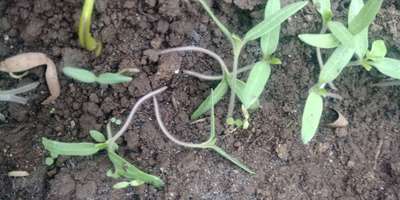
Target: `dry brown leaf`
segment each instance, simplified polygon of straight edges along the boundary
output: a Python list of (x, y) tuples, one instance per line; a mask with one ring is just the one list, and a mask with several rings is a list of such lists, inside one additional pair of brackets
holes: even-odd
[(0, 63), (0, 71), (11, 73), (23, 72), (36, 67), (44, 65), (47, 65), (47, 67), (45, 75), (47, 84), (50, 92), (50, 96), (46, 100), (41, 103), (44, 104), (48, 104), (53, 102), (60, 94), (60, 86), (56, 67), (53, 61), (44, 54), (42, 53), (24, 53), (8, 58)]
[(334, 109), (331, 109), (336, 112), (338, 116), (336, 120), (334, 122), (327, 124), (328, 127), (335, 128), (342, 128), (347, 127), (349, 123), (347, 119), (338, 111)]

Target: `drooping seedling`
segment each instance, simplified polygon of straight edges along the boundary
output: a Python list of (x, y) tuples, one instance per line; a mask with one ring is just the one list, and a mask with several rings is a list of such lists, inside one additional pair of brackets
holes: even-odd
[(131, 77), (123, 75), (121, 72), (117, 73), (104, 73), (97, 76), (92, 72), (88, 70), (80, 68), (70, 67), (64, 67), (63, 69), (63, 73), (69, 77), (78, 81), (86, 83), (98, 83), (104, 85), (109, 85), (123, 83), (129, 82), (133, 79)]
[(46, 158), (46, 164), (52, 165), (58, 156), (86, 156), (93, 155), (101, 151), (106, 151), (110, 160), (114, 167), (114, 170), (109, 170), (106, 175), (108, 176), (122, 181), (115, 185), (114, 186), (115, 190), (132, 186), (134, 187), (146, 183), (151, 184), (156, 187), (161, 187), (165, 184), (160, 178), (146, 173), (142, 171), (118, 155), (118, 146), (116, 142), (127, 130), (140, 106), (147, 100), (153, 98), (154, 106), (158, 124), (165, 135), (174, 142), (187, 147), (196, 148), (211, 149), (215, 151), (223, 157), (229, 160), (244, 170), (252, 174), (255, 173), (239, 161), (228, 154), (221, 148), (216, 145), (215, 122), (213, 111), (211, 117), (211, 131), (210, 138), (207, 142), (200, 144), (195, 144), (182, 142), (174, 138), (165, 127), (160, 114), (158, 103), (155, 96), (161, 93), (167, 89), (167, 87), (163, 87), (150, 93), (139, 99), (132, 109), (126, 121), (119, 131), (114, 134), (111, 127), (111, 122), (120, 125), (122, 123), (118, 120), (112, 119), (107, 125), (107, 137), (101, 132), (94, 130), (90, 131), (90, 135), (96, 143), (69, 143), (59, 142), (45, 138), (41, 139), (45, 149), (49, 151), (50, 156)]
[[(374, 68), (380, 72), (388, 76), (396, 79), (400, 79), (400, 60), (385, 57), (387, 52), (386, 46), (382, 40), (377, 40), (372, 43), (372, 47), (368, 50), (369, 45), (368, 36), (368, 27), (374, 20), (381, 7), (383, 0), (370, 0), (364, 5), (363, 0), (352, 0), (350, 4), (348, 16), (348, 26), (346, 27), (343, 23), (336, 21), (332, 21), (332, 13), (329, 0), (314, 0), (314, 4), (317, 5), (318, 10), (323, 19), (323, 26), (320, 34), (303, 34), (299, 36), (301, 40), (310, 45), (316, 47), (318, 60), (321, 70), (318, 83), (311, 88), (305, 106), (302, 121), (301, 137), (304, 143), (308, 143), (314, 136), (318, 128), (323, 110), (323, 97), (337, 97), (339, 96), (329, 92), (325, 88), (327, 84), (331, 84), (340, 74), (346, 66), (363, 66), (368, 72)], [(325, 64), (322, 59), (321, 48), (331, 49), (335, 48)], [(352, 62), (353, 57), (357, 58)], [(329, 34), (325, 32), (329, 30)]]
[[(240, 125), (244, 128), (249, 127), (249, 114), (248, 110), (257, 107), (259, 98), (264, 90), (269, 78), (271, 71), (270, 64), (280, 64), (280, 60), (272, 56), (276, 50), (279, 40), (280, 25), (287, 19), (306, 5), (306, 1), (299, 2), (291, 4), (281, 9), (280, 0), (269, 0), (266, 6), (265, 13), (265, 19), (261, 22), (249, 30), (242, 38), (230, 31), (215, 15), (205, 0), (198, 0), (222, 32), (229, 40), (233, 48), (233, 64), (230, 71), (222, 58), (215, 53), (209, 50), (192, 46), (169, 49), (160, 52), (160, 54), (164, 54), (172, 52), (185, 51), (194, 51), (207, 54), (217, 60), (222, 70), (223, 76), (210, 76), (191, 71), (184, 71), (184, 73), (206, 80), (220, 80), (212, 95), (208, 96), (192, 115), (193, 120), (200, 118), (205, 113), (208, 111), (226, 95), (229, 89), (231, 90), (227, 118), (227, 122), (232, 125)], [(239, 61), (242, 50), (248, 42), (261, 39), (261, 46), (263, 57), (260, 61), (253, 64), (239, 69)], [(245, 120), (233, 119), (236, 95), (242, 103), (242, 112)], [(238, 73), (241, 73), (251, 70), (245, 83), (237, 78)], [(215, 99), (212, 104), (211, 99)]]
[(79, 33), (79, 41), (81, 46), (89, 51), (94, 51), (96, 56), (100, 56), (102, 49), (102, 43), (98, 41), (92, 36), (91, 31), (91, 20), (95, 2), (95, 0), (84, 0), (84, 2), (80, 19), (79, 28), (78, 35)]

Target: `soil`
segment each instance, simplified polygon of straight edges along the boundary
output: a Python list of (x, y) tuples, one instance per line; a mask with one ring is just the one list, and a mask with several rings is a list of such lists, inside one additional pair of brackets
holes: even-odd
[[(80, 48), (75, 30), (81, 7), (81, 0), (50, 1), (44, 0), (2, 0), (0, 4), (0, 59), (23, 52), (38, 51), (46, 53), (56, 62), (60, 70), (66, 65), (86, 67), (98, 72), (115, 71), (128, 67), (135, 67), (142, 70), (131, 83), (109, 87), (102, 87), (75, 82), (59, 74), (63, 92), (54, 105), (44, 106), (40, 104), (49, 94), (44, 80), (44, 68), (35, 69), (26, 77), (21, 80), (10, 79), (7, 74), (0, 74), (0, 88), (11, 88), (35, 81), (42, 82), (38, 89), (26, 95), (31, 99), (28, 105), (0, 104), (0, 112), (6, 115), (8, 122), (0, 124), (0, 199), (229, 199), (327, 199), (344, 200), (381, 199), (394, 200), (400, 197), (400, 89), (396, 87), (374, 87), (370, 86), (386, 78), (375, 71), (367, 72), (360, 68), (347, 68), (335, 83), (344, 101), (327, 100), (326, 107), (340, 111), (350, 121), (348, 128), (334, 129), (321, 125), (317, 136), (310, 145), (303, 145), (299, 139), (300, 119), (308, 89), (316, 82), (319, 70), (314, 50), (297, 39), (298, 34), (306, 32), (319, 32), (320, 19), (314, 8), (310, 5), (288, 20), (282, 28), (281, 43), (277, 54), (284, 62), (273, 67), (270, 81), (261, 101), (262, 109), (252, 114), (251, 126), (247, 131), (242, 130), (231, 133), (224, 132), (223, 123), (227, 107), (226, 99), (216, 107), (217, 118), (218, 144), (258, 173), (254, 176), (247, 174), (213, 152), (183, 148), (175, 145), (162, 135), (156, 123), (151, 102), (147, 102), (137, 115), (122, 143), (120, 151), (128, 160), (146, 171), (159, 176), (166, 182), (166, 186), (160, 190), (147, 186), (124, 190), (111, 190), (115, 181), (107, 177), (105, 173), (111, 166), (104, 154), (88, 157), (65, 157), (57, 160), (56, 167), (48, 168), (44, 165), (45, 152), (40, 142), (42, 136), (63, 141), (90, 141), (88, 130), (92, 129), (103, 130), (107, 120), (113, 117), (124, 119), (135, 102), (143, 95), (162, 86), (168, 86), (169, 90), (159, 96), (163, 116), (169, 130), (182, 140), (195, 142), (206, 139), (208, 123), (190, 124), (190, 114), (217, 83), (205, 82), (177, 73), (185, 68), (207, 73), (220, 73), (219, 68), (213, 60), (201, 54), (177, 54), (158, 59), (150, 49), (162, 49), (184, 45), (194, 45), (208, 48), (218, 53), (231, 65), (230, 45), (197, 2), (182, 0), (97, 0), (92, 32), (103, 42), (105, 48), (101, 56), (96, 58), (93, 54)], [(242, 34), (263, 17), (263, 1), (237, 0), (219, 1), (211, 1), (216, 14), (237, 33)], [(375, 23), (371, 27), (371, 39), (384, 39), (389, 47), (389, 57), (400, 58), (400, 3), (396, 0), (386, 0)], [(242, 65), (252, 63), (260, 57), (259, 46), (252, 42), (244, 51)], [(349, 0), (333, 2), (336, 19), (344, 20)], [(31, 175), (23, 178), (9, 178), (6, 173), (13, 170), (25, 170)], [(284, 0), (283, 4), (291, 3), (295, 0)]]

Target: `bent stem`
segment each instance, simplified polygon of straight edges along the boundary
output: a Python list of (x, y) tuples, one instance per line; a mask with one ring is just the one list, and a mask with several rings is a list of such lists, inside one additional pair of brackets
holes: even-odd
[(96, 56), (99, 56), (101, 52), (102, 48), (102, 46), (101, 42), (96, 41), (91, 34), (90, 29), (91, 31), (91, 22), (92, 14), (95, 2), (95, 0), (85, 0), (84, 3), (80, 19), (79, 30), (79, 39), (80, 45), (90, 51), (95, 51)]
[(184, 46), (186, 47), (182, 47), (172, 48), (160, 51), (160, 55), (166, 54), (174, 52), (179, 52), (192, 51), (204, 53), (217, 60), (220, 65), (221, 69), (224, 74), (229, 74), (229, 70), (228, 70), (227, 66), (221, 57), (214, 52), (210, 50), (204, 48), (192, 46)]
[(133, 119), (134, 116), (137, 111), (144, 102), (149, 99), (156, 95), (157, 95), (165, 91), (168, 87), (165, 86), (161, 88), (149, 93), (138, 100), (138, 101), (134, 106), (131, 111), (126, 121), (123, 126), (108, 142), (112, 144), (113, 143), (125, 133), (129, 126), (129, 125)]
[[(193, 71), (189, 70), (183, 70), (183, 73), (187, 75), (195, 77), (202, 80), (209, 81), (214, 81), (221, 80), (225, 77), (222, 75), (208, 75)], [(248, 65), (239, 69), (238, 68), (237, 74), (240, 74), (248, 71), (252, 69), (254, 65)]]
[(211, 109), (211, 129), (209, 139), (205, 142), (198, 144), (190, 143), (181, 141), (176, 138), (169, 132), (165, 126), (160, 113), (159, 108), (158, 102), (155, 96), (153, 96), (153, 100), (155, 113), (157, 121), (161, 130), (165, 135), (168, 138), (175, 143), (182, 146), (192, 148), (207, 149), (211, 149), (218, 153), (221, 156), (232, 162), (239, 167), (245, 171), (251, 174), (255, 174), (255, 172), (254, 172), (241, 162), (235, 158), (234, 158), (227, 153), (221, 148), (216, 145), (217, 137), (216, 139), (215, 123), (215, 119), (213, 106)]

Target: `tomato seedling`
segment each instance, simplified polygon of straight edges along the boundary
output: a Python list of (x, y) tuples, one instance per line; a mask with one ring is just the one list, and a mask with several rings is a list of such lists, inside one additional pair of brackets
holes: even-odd
[[(280, 0), (272, 0), (268, 1), (265, 11), (265, 19), (261, 22), (249, 30), (242, 38), (228, 30), (228, 29), (215, 15), (205, 0), (197, 0), (203, 7), (232, 45), (233, 51), (233, 65), (230, 71), (221, 57), (215, 53), (209, 50), (192, 46), (169, 49), (160, 52), (160, 54), (164, 54), (172, 52), (185, 51), (195, 51), (207, 54), (218, 61), (223, 73), (223, 76), (209, 76), (190, 71), (183, 72), (201, 79), (210, 80), (221, 80), (214, 90), (213, 94), (207, 97), (194, 112), (191, 117), (194, 120), (199, 118), (208, 111), (226, 95), (230, 88), (231, 91), (227, 116), (227, 122), (231, 125), (235, 124), (240, 125), (246, 129), (249, 125), (249, 115), (248, 110), (257, 107), (259, 98), (264, 90), (270, 76), (271, 70), (270, 64), (280, 64), (280, 60), (271, 55), (276, 51), (279, 40), (280, 25), (291, 16), (304, 7), (308, 3), (304, 1), (291, 4), (281, 9)], [(261, 39), (261, 46), (263, 58), (250, 66), (244, 67), (239, 69), (239, 61), (242, 50), (248, 42)], [(242, 103), (242, 112), (244, 116), (244, 120), (237, 120), (233, 119), (236, 97), (236, 95)], [(238, 73), (242, 73), (249, 70), (250, 72), (246, 82), (237, 79)], [(214, 99), (213, 103), (210, 99)]]
[[(339, 96), (329, 92), (325, 88), (327, 84), (331, 84), (341, 73), (345, 67), (356, 66), (363, 66), (368, 72), (374, 68), (385, 75), (396, 79), (400, 79), (400, 60), (386, 57), (387, 50), (383, 40), (377, 40), (372, 43), (371, 49), (368, 50), (369, 45), (368, 36), (368, 30), (371, 23), (373, 22), (381, 7), (383, 0), (370, 0), (364, 5), (363, 0), (352, 0), (349, 7), (348, 20), (348, 28), (341, 22), (332, 20), (332, 13), (329, 0), (314, 0), (314, 4), (318, 6), (318, 11), (321, 15), (323, 19), (323, 26), (320, 34), (303, 34), (298, 36), (302, 41), (317, 48), (317, 57), (321, 70), (318, 83), (312, 87), (307, 98), (303, 114), (302, 121), (301, 135), (303, 143), (308, 143), (313, 138), (317, 131), (323, 110), (323, 97), (335, 97)], [(320, 49), (325, 48), (329, 49), (335, 48), (325, 64), (324, 65)], [(352, 61), (353, 57), (357, 57), (355, 61)], [(326, 33), (329, 29), (330, 33)]]
[(109, 85), (123, 83), (129, 82), (133, 79), (131, 77), (123, 75), (120, 73), (104, 73), (97, 76), (92, 72), (88, 70), (80, 68), (70, 67), (64, 67), (63, 69), (63, 73), (69, 77), (78, 81), (86, 83), (98, 83), (104, 85)]

